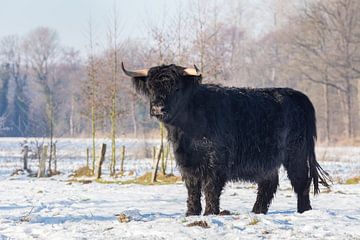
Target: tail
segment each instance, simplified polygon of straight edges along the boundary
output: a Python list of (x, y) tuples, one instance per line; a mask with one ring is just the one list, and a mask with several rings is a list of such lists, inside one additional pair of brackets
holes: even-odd
[(330, 187), (330, 183), (332, 183), (331, 177), (329, 175), (320, 165), (316, 160), (315, 149), (315, 142), (317, 137), (316, 128), (316, 121), (315, 110), (311, 102), (305, 94), (302, 100), (302, 106), (305, 112), (306, 117), (306, 152), (308, 164), (310, 172), (310, 179), (312, 179), (314, 187), (314, 194), (318, 194), (320, 191), (319, 187), (319, 183), (328, 188)]

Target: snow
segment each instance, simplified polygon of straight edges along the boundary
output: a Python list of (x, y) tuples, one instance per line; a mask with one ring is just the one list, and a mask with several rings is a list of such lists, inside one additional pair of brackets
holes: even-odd
[[(323, 190), (321, 194), (311, 198), (313, 210), (300, 214), (296, 213), (296, 199), (285, 173), (281, 172), (279, 189), (267, 215), (255, 215), (250, 212), (256, 197), (256, 186), (248, 183), (228, 183), (221, 197), (221, 207), (232, 212), (230, 216), (201, 216), (185, 217), (187, 193), (184, 184), (146, 186), (131, 184), (107, 184), (97, 183), (85, 184), (68, 182), (68, 173), (84, 163), (84, 159), (79, 156), (75, 159), (65, 157), (73, 150), (62, 149), (63, 158), (58, 163), (63, 175), (49, 178), (30, 178), (22, 175), (10, 176), (11, 171), (22, 165), (19, 159), (15, 160), (13, 153), (20, 149), (19, 141), (0, 140), (0, 150), (2, 154), (0, 158), (0, 239), (146, 239), (360, 239), (360, 208), (358, 204), (360, 197), (360, 184), (346, 185), (336, 180), (330, 191)], [(360, 148), (336, 148), (318, 148), (318, 155), (322, 166), (332, 174), (333, 178), (343, 180), (360, 174)], [(126, 161), (125, 168), (141, 169), (138, 174), (151, 168), (152, 159), (133, 159)], [(201, 220), (206, 221), (210, 228), (190, 227), (186, 225)], [(123, 224), (117, 220), (117, 215), (121, 213), (127, 215), (131, 220)], [(72, 142), (69, 146), (81, 146), (82, 140), (65, 140)], [(32, 168), (36, 170), (36, 162), (32, 162)], [(10, 154), (5, 153), (8, 145)]]

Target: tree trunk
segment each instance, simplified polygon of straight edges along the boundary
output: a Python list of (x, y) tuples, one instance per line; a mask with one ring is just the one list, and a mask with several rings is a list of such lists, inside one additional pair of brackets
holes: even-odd
[(70, 132), (70, 136), (73, 137), (74, 135), (74, 96), (72, 96), (71, 99), (71, 106), (70, 111), (69, 122)]
[(48, 175), (51, 176), (52, 174), (52, 169), (53, 151), (53, 146), (54, 128), (54, 110), (53, 101), (51, 93), (49, 93), (49, 98), (48, 102), (49, 108), (49, 115), (50, 133), (49, 137), (50, 139), (50, 147), (48, 163)]
[(330, 91), (328, 83), (328, 78), (326, 74), (325, 79), (325, 83), (324, 87), (325, 95), (324, 93), (325, 100), (324, 98), (325, 106), (325, 143), (328, 144), (329, 144), (330, 140)]
[(57, 174), (57, 158), (56, 153), (57, 155), (56, 149), (56, 145), (54, 142), (53, 147), (53, 154), (54, 168), (54, 173)]
[(95, 170), (96, 152), (96, 143), (95, 141), (96, 137), (95, 120), (95, 107), (94, 104), (91, 108), (91, 117), (92, 135), (92, 173), (95, 174)]
[(341, 114), (339, 115), (342, 115), (337, 117), (341, 118), (341, 122), (342, 120), (341, 126), (344, 126), (344, 128), (341, 128), (341, 134), (343, 138), (344, 136), (344, 131), (345, 133), (345, 137), (348, 138), (348, 133), (347, 126), (348, 128), (347, 120), (347, 116), (346, 111), (347, 113), (346, 99), (345, 101), (346, 96), (339, 90), (337, 90), (337, 96), (339, 100), (340, 104)]
[(136, 103), (136, 99), (135, 95), (132, 96), (131, 107), (132, 120), (133, 126), (133, 133), (135, 138), (137, 138), (137, 124), (136, 113), (136, 109), (135, 105)]
[(48, 147), (49, 146), (45, 145), (41, 148), (41, 155), (39, 159), (39, 168), (37, 177), (45, 177), (46, 165), (47, 153)]
[(121, 165), (120, 170), (122, 174), (124, 171), (124, 167), (125, 153), (125, 147), (123, 144), (122, 149), (121, 153), (122, 151), (121, 158)]
[(89, 148), (86, 148), (86, 166), (89, 167)]
[[(357, 110), (358, 116), (357, 116), (359, 120), (360, 118), (360, 110), (359, 112), (360, 104), (360, 77), (357, 81), (357, 96), (358, 98), (357, 102), (358, 106)], [(356, 135), (358, 136), (359, 132), (359, 121), (355, 121), (357, 122), (357, 131)]]
[(347, 135), (349, 139), (352, 139), (353, 137), (353, 131), (352, 114), (352, 107), (351, 96), (352, 98), (351, 84), (349, 79), (347, 76), (346, 81), (346, 86), (347, 92), (346, 96), (347, 114), (347, 124), (348, 122), (347, 131)]
[[(110, 175), (113, 176), (115, 175), (116, 157), (116, 110), (115, 95), (113, 95), (112, 100), (111, 122), (111, 156), (110, 171)], [(113, 94), (115, 94), (114, 92)]]

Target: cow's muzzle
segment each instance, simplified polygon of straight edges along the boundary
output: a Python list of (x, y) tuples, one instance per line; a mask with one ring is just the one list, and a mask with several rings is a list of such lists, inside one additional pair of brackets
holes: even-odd
[(164, 111), (164, 107), (162, 106), (152, 106), (150, 112), (151, 116), (162, 116), (166, 113)]

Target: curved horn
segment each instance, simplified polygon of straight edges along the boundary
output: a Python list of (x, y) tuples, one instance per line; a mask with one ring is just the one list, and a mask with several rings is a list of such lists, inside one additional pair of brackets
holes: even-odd
[(186, 74), (186, 75), (191, 76), (200, 76), (201, 74), (199, 70), (195, 64), (194, 67), (195, 68), (185, 68), (184, 71)]
[(197, 73), (200, 73), (200, 71), (196, 65), (194, 63), (194, 67)]
[(121, 64), (123, 72), (128, 76), (133, 77), (147, 77), (148, 75), (148, 73), (149, 69), (145, 69), (130, 71), (126, 70), (124, 66), (124, 65), (123, 61)]

